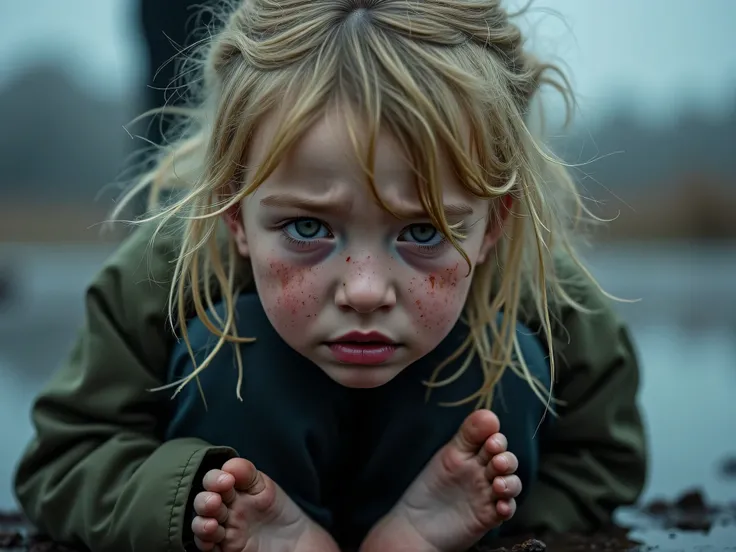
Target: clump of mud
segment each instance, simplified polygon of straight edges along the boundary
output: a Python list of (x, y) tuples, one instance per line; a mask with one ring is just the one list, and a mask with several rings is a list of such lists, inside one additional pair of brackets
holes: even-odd
[(716, 523), (726, 526), (732, 525), (736, 526), (736, 504), (726, 505), (709, 504), (700, 490), (694, 489), (684, 493), (676, 500), (671, 502), (663, 500), (652, 501), (643, 508), (644, 512), (666, 529), (675, 529), (688, 532), (693, 531), (708, 533)]
[[(473, 552), (573, 552), (594, 551), (599, 552), (668, 551), (684, 534), (702, 534), (708, 543), (707, 550), (714, 552), (724, 550), (734, 551), (736, 542), (736, 504), (722, 505), (710, 503), (700, 489), (692, 489), (684, 492), (673, 500), (655, 500), (635, 508), (628, 509), (628, 513), (633, 515), (632, 527), (611, 526), (590, 534), (568, 533), (563, 534), (526, 536), (499, 544), (497, 548), (477, 547)], [(710, 533), (716, 527), (727, 528), (728, 533), (716, 537)], [(643, 529), (641, 540), (633, 538), (631, 533)], [(681, 546), (675, 545), (675, 549), (682, 550)]]
[(530, 536), (520, 537), (514, 540), (506, 539), (496, 547), (476, 547), (471, 552), (580, 552), (594, 550), (598, 552), (628, 552), (634, 550), (639, 550), (643, 543), (630, 538), (627, 529), (616, 526), (612, 526), (591, 534), (576, 533), (550, 534), (535, 538)]

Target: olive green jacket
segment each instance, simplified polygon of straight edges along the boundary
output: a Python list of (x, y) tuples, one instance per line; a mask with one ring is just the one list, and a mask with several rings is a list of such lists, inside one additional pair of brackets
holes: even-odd
[[(94, 551), (115, 552), (181, 551), (190, 540), (190, 497), (199, 487), (202, 470), (220, 465), (237, 452), (193, 438), (162, 441), (172, 392), (149, 392), (165, 382), (173, 336), (166, 323), (166, 308), (177, 245), (173, 234), (160, 234), (151, 246), (152, 228), (144, 226), (125, 241), (96, 276), (86, 292), (86, 320), (70, 356), (35, 401), (31, 412), (36, 434), (19, 463), (15, 481), (16, 495), (30, 520), (56, 540), (82, 544)], [(511, 524), (522, 530), (555, 530), (588, 529), (607, 522), (614, 507), (636, 501), (645, 480), (645, 439), (636, 400), (639, 376), (637, 362), (627, 331), (603, 297), (591, 287), (581, 287), (577, 297), (585, 306), (601, 312), (591, 315), (568, 309), (561, 314), (562, 325), (556, 328), (559, 373), (556, 395), (566, 403), (552, 427), (551, 441), (543, 445), (539, 477)], [(527, 325), (538, 326), (538, 321), (529, 318)]]

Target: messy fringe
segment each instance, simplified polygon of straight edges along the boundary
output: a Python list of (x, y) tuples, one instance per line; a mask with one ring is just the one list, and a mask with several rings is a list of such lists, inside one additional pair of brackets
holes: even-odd
[[(515, 324), (531, 305), (547, 345), (553, 383), (556, 371), (552, 326), (563, 305), (585, 312), (555, 270), (555, 256), (566, 255), (606, 295), (580, 260), (575, 241), (583, 224), (601, 221), (584, 204), (569, 173), (571, 167), (548, 151), (529, 129), (530, 106), (541, 87), (550, 86), (563, 96), (570, 121), (575, 102), (566, 76), (557, 66), (541, 62), (524, 51), (523, 37), (496, 0), (426, 0), (420, 3), (397, 0), (247, 0), (239, 3), (225, 2), (211, 12), (221, 29), (210, 28), (186, 55), (181, 74), (186, 75), (189, 97), (183, 107), (166, 107), (143, 114), (175, 117), (170, 137), (146, 163), (151, 167), (131, 186), (112, 215), (117, 220), (139, 194), (148, 192), (150, 212), (136, 223), (157, 222), (157, 232), (174, 230), (181, 240), (169, 296), (169, 321), (187, 345), (194, 367), (188, 376), (159, 389), (176, 388), (175, 394), (203, 372), (226, 343), (234, 343), (239, 376), (235, 392), (239, 398), (244, 373), (238, 345), (255, 339), (238, 335), (233, 313), (238, 291), (252, 282), (249, 263), (237, 256), (233, 240), (219, 231), (220, 215), (239, 204), (268, 178), (285, 154), (326, 109), (340, 109), (374, 197), (386, 210), (373, 178), (376, 138), (383, 125), (399, 139), (416, 170), (418, 194), (433, 224), (444, 233), (472, 268), (461, 244), (464, 234), (445, 219), (437, 171), (439, 151), (447, 151), (461, 181), (472, 194), (490, 200), (489, 217), (500, 217), (497, 199), (510, 193), (514, 206), (493, 257), (476, 267), (462, 318), (469, 328), (469, 336), (453, 355), (438, 366), (427, 383), (427, 392), (458, 380), (477, 356), (484, 371), (484, 384), (473, 394), (447, 406), (476, 402), (474, 406), (490, 408), (495, 386), (507, 368), (526, 380), (548, 408), (554, 404), (552, 390), (533, 377), (521, 353)], [(264, 163), (246, 175), (245, 154), (256, 126), (275, 107), (279, 107), (279, 125)], [(213, 350), (197, 365), (184, 322), (192, 311), (219, 340)], [(441, 378), (447, 365), (466, 355), (457, 372)], [(358, 126), (368, 128), (368, 143), (358, 141)], [(225, 303), (222, 312), (215, 311), (216, 297)], [(467, 150), (468, 123), (471, 149)]]

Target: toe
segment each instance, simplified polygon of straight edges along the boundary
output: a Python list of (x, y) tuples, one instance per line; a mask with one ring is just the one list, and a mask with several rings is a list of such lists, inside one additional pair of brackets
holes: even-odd
[(500, 433), (495, 433), (487, 439), (484, 447), (490, 455), (490, 456), (494, 456), (506, 452), (508, 448), (508, 443), (507, 439), (504, 434)]
[(515, 473), (518, 468), (518, 458), (512, 453), (506, 452), (499, 455), (493, 456), (487, 464), (485, 475), (488, 480), (492, 480), (497, 476), (511, 475)]
[(235, 489), (239, 491), (255, 495), (263, 491), (265, 484), (262, 474), (258, 471), (252, 462), (242, 458), (235, 458), (230, 460), (223, 465), (223, 470), (232, 475), (235, 480)]
[(518, 459), (513, 453), (505, 452), (495, 456), (490, 460), (487, 471), (487, 475), (489, 479), (499, 475), (510, 475), (515, 473), (518, 468)]
[(195, 536), (194, 539), (195, 544), (198, 550), (205, 552), (215, 551), (217, 547), (217, 543), (204, 541)]
[(196, 514), (203, 517), (214, 518), (220, 523), (224, 523), (227, 519), (227, 508), (223, 502), (221, 494), (210, 492), (201, 492), (196, 495), (194, 501), (194, 509)]
[(215, 469), (207, 472), (203, 479), (203, 486), (206, 491), (217, 493), (221, 495), (223, 504), (232, 504), (236, 496), (235, 487), (235, 479), (233, 475), (222, 470)]
[(461, 451), (474, 454), (478, 452), (490, 436), (498, 432), (500, 428), (500, 423), (496, 415), (488, 410), (479, 410), (474, 412), (466, 418), (457, 434), (455, 439), (456, 445)]
[[(500, 433), (496, 433), (487, 439), (484, 444), (477, 453), (477, 457), (480, 464), (484, 466), (488, 464), (493, 457), (503, 453), (506, 451), (508, 444), (504, 435)], [(499, 473), (494, 473), (489, 475), (489, 479), (498, 474)]]
[(521, 481), (518, 476), (512, 475), (508, 476), (499, 476), (494, 478), (492, 486), (494, 496), (498, 499), (508, 499), (517, 497), (521, 493), (522, 487)]
[(196, 516), (193, 520), (191, 526), (192, 531), (195, 537), (204, 542), (218, 543), (224, 538), (225, 530), (217, 521), (216, 519), (200, 516)]
[(506, 500), (500, 500), (496, 503), (496, 507), (497, 515), (502, 519), (507, 520), (512, 518), (515, 513), (516, 509), (516, 502), (513, 498)]
[(203, 486), (206, 491), (223, 494), (234, 487), (235, 481), (233, 475), (222, 470), (215, 469), (207, 472), (203, 479)]

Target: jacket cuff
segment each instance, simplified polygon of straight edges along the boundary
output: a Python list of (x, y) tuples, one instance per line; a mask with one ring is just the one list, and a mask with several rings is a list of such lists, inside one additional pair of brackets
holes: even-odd
[(232, 449), (225, 447), (215, 447), (205, 451), (205, 455), (201, 460), (197, 469), (188, 485), (187, 499), (184, 514), (182, 529), (182, 542), (183, 546), (186, 551), (199, 552), (194, 542), (194, 538), (191, 527), (192, 522), (196, 516), (193, 505), (194, 499), (198, 493), (204, 491), (203, 483), (203, 479), (206, 473), (213, 469), (220, 469), (226, 461), (237, 456), (237, 452)]
[(174, 495), (169, 520), (168, 529), (169, 550), (196, 550), (191, 529), (191, 524), (194, 517), (193, 501), (196, 495), (203, 490), (202, 480), (205, 473), (211, 469), (219, 468), (229, 459), (237, 456), (237, 452), (229, 447), (203, 447), (192, 452), (182, 467), (178, 483)]

